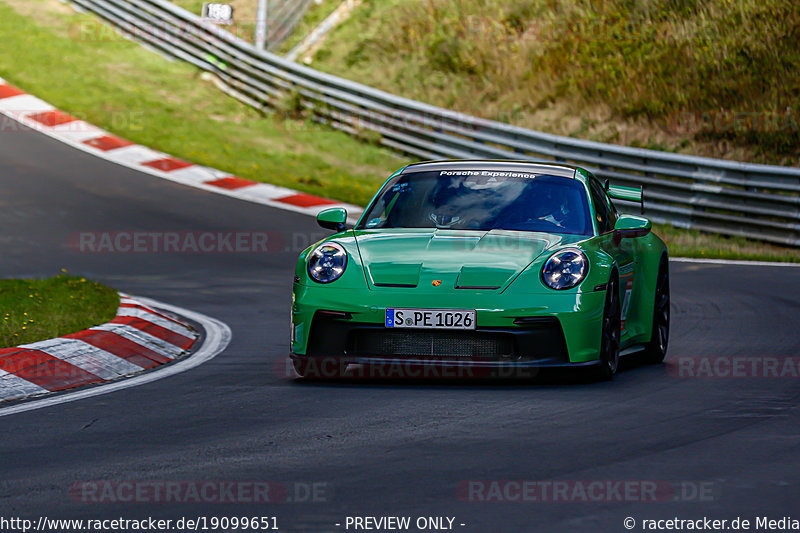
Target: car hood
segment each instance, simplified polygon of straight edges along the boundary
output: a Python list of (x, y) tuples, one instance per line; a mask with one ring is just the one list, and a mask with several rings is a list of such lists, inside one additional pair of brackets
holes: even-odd
[(375, 290), (395, 287), (416, 288), (420, 290), (465, 289), (502, 290), (529, 265), (542, 255), (563, 245), (586, 238), (582, 236), (500, 230), (476, 231), (426, 229), (405, 229), (354, 231), (356, 243), (370, 289)]

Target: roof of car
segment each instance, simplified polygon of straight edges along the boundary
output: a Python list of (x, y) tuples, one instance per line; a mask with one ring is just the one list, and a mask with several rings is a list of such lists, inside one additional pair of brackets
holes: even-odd
[(508, 160), (441, 160), (439, 161), (427, 161), (410, 164), (401, 173), (426, 171), (431, 170), (492, 170), (514, 172), (525, 172), (566, 177), (574, 177), (576, 168), (568, 165)]

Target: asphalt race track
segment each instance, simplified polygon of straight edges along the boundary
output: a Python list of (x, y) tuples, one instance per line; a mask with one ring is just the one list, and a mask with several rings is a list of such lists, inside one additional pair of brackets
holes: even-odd
[[(283, 531), (345, 531), (346, 516), (450, 516), (459, 531), (625, 531), (623, 520), (664, 518), (781, 518), (798, 512), (800, 489), (800, 380), (796, 377), (679, 377), (678, 361), (687, 357), (765, 358), (781, 364), (800, 353), (800, 268), (672, 263), (673, 326), (668, 364), (656, 366), (627, 365), (612, 383), (574, 383), (554, 375), (531, 382), (415, 381), (354, 380), (324, 384), (302, 383), (287, 376), (282, 363), (288, 352), (290, 289), (296, 250), (326, 233), (309, 217), (196, 190), (113, 165), (32, 131), (0, 133), (0, 223), (3, 247), (0, 276), (13, 277), (56, 275), (62, 267), (134, 295), (153, 298), (212, 316), (230, 325), (234, 340), (222, 355), (188, 372), (122, 391), (0, 418), (0, 515), (30, 518), (171, 518), (206, 516), (276, 516)], [(267, 231), (282, 235), (282, 249), (269, 253), (81, 253), (67, 246), (77, 232), (130, 231)], [(85, 502), (69, 489), (97, 479), (112, 482), (271, 482), (286, 488), (289, 498), (279, 503), (213, 503)], [(508, 489), (507, 480), (570, 481), (570, 497), (534, 501), (479, 502), (464, 496), (465, 482), (494, 480)], [(665, 485), (674, 491), (653, 501), (630, 493), (583, 502), (571, 489), (594, 481)]]

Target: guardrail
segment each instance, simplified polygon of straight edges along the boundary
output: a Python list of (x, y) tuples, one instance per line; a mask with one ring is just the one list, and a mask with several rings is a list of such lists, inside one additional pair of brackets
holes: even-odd
[(372, 136), (383, 145), (425, 159), (456, 158), (490, 158), (564, 162), (581, 166), (618, 185), (645, 187), (644, 212), (654, 221), (730, 235), (737, 235), (790, 246), (800, 246), (800, 168), (751, 164), (619, 146), (547, 134), (463, 114), (397, 96), (300, 65), (270, 53), (257, 51), (252, 45), (164, 0), (70, 0), (73, 4), (97, 14), (125, 34), (162, 53), (189, 62), (216, 75), (226, 91), (256, 108), (296, 106), (304, 110), (316, 121), (362, 137)]

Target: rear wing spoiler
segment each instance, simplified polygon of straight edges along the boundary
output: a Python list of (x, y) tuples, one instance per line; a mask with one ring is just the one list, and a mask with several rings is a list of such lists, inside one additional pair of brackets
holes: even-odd
[(609, 197), (614, 200), (619, 200), (637, 203), (640, 204), (640, 209), (643, 214), (644, 209), (644, 205), (643, 201), (644, 197), (643, 187), (637, 187), (615, 186), (610, 185), (606, 181), (606, 190)]

